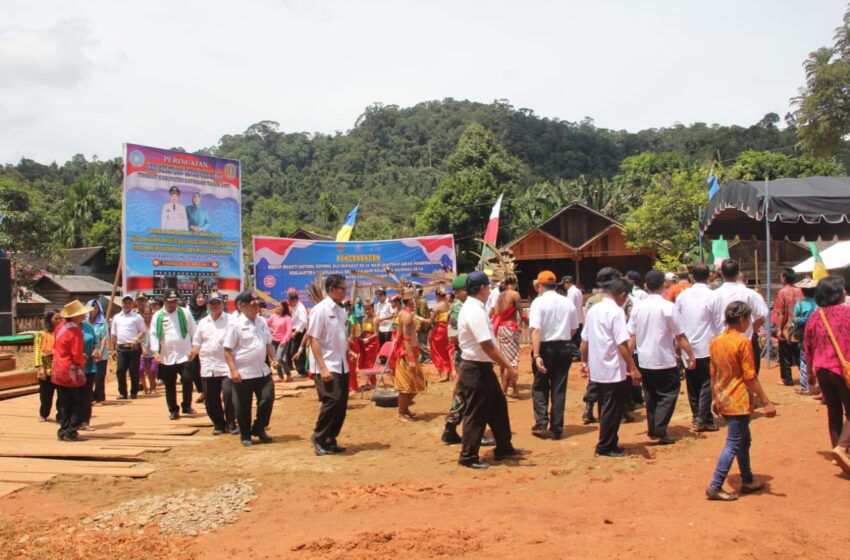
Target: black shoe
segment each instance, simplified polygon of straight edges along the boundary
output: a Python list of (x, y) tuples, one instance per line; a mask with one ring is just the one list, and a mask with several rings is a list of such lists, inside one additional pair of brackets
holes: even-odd
[(714, 432), (719, 430), (719, 426), (714, 422), (710, 423), (706, 423), (698, 421), (693, 423), (693, 429), (697, 432)]
[(489, 468), (490, 465), (486, 462), (476, 461), (469, 462), (459, 461), (458, 464), (464, 467), (472, 469), (481, 470)]
[(224, 433), (224, 428), (216, 427), (215, 427), (213, 431), (213, 435), (220, 435)]
[(126, 400), (129, 398), (125, 395), (119, 395), (117, 398), (117, 400), (121, 401), (122, 400)]
[(241, 444), (245, 447), (249, 447), (253, 445), (252, 441), (249, 439), (245, 440), (241, 440)]
[(514, 448), (510, 451), (506, 452), (495, 452), (493, 456), (493, 460), (499, 461), (507, 459), (518, 458), (523, 456), (527, 454), (526, 450), (519, 448)]
[(267, 434), (263, 429), (259, 431), (251, 434), (258, 438), (260, 442), (265, 444), (273, 442), (273, 438)]
[(73, 442), (80, 441), (84, 441), (84, 439), (80, 438), (77, 432), (73, 431), (74, 432), (68, 432), (62, 435), (60, 439), (64, 441)]
[(235, 435), (239, 434), (240, 432), (239, 428), (235, 425), (231, 425), (227, 430), (230, 434)]
[(582, 416), (582, 424), (586, 425), (597, 422), (593, 414), (593, 403), (585, 403), (585, 410)]
[(448, 445), (458, 444), (462, 442), (462, 438), (457, 434), (455, 426), (447, 424), (441, 437), (442, 442)]
[(552, 435), (550, 431), (545, 427), (540, 426), (536, 426), (532, 428), (531, 432), (533, 436), (543, 439), (548, 439)]
[(333, 453), (343, 453), (347, 450), (343, 447), (342, 447), (335, 443), (332, 444), (327, 446), (325, 446), (325, 449)]
[(188, 408), (184, 408), (182, 409), (182, 413), (187, 415), (191, 414), (195, 414), (198, 412), (197, 411), (190, 407)]
[(676, 443), (677, 440), (673, 438), (668, 435), (665, 435), (658, 438), (657, 439), (657, 443), (660, 445), (668, 445)]
[(552, 436), (550, 436), (552, 440), (560, 440), (563, 436), (561, 432), (550, 431), (551, 435)]
[(315, 454), (319, 456), (328, 455), (332, 453), (331, 451), (324, 448), (318, 441), (314, 433), (310, 438), (310, 440), (314, 448)]
[(180, 414), (177, 412), (171, 412), (169, 415), (169, 419), (172, 420), (177, 420), (180, 418)]
[(130, 395), (130, 399), (132, 400), (136, 400), (137, 399), (137, 395), (138, 394), (134, 393)]
[(607, 451), (600, 452), (596, 451), (594, 455), (597, 456), (609, 457), (618, 458), (625, 457), (626, 455), (624, 448), (615, 448), (615, 449)]
[(629, 412), (624, 411), (623, 413), (622, 420), (624, 423), (631, 423), (635, 421), (635, 418), (628, 413)]
[(480, 444), (480, 446), (485, 447), (491, 447), (496, 445), (496, 442), (494, 438), (482, 437)]

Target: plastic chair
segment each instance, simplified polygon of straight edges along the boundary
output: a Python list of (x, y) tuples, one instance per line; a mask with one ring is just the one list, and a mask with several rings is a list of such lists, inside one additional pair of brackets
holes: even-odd
[[(380, 348), (375, 363), (372, 367), (358, 370), (358, 375), (365, 375), (369, 388), (361, 392), (361, 399), (367, 391), (371, 390), (372, 394), (369, 399), (371, 400), (380, 383), (384, 391), (388, 388), (384, 377), (390, 369), (390, 359), (395, 347), (395, 339), (384, 343)], [(376, 384), (372, 385), (370, 379), (371, 376), (377, 376)], [(380, 363), (382, 358), (385, 360), (383, 364)]]

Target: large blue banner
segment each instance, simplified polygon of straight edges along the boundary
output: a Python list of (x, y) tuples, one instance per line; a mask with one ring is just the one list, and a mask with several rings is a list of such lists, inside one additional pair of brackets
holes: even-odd
[[(453, 235), (434, 236), (381, 241), (360, 241), (346, 242), (305, 240), (284, 238), (254, 237), (253, 242), (253, 255), (255, 271), (256, 290), (268, 299), (275, 301), (285, 300), (288, 288), (295, 288), (303, 302), (309, 302), (305, 287), (320, 274), (324, 276), (335, 273), (345, 274), (350, 285), (356, 279), (359, 292), (370, 296), (376, 282), (365, 277), (352, 275), (352, 270), (386, 276), (385, 267), (391, 267), (397, 275), (409, 277), (412, 272), (429, 273), (445, 270), (453, 273), (457, 270)], [(429, 281), (412, 278), (427, 286)]]
[(124, 290), (160, 293), (167, 289), (176, 289), (186, 296), (198, 290), (207, 293), (215, 289), (232, 296), (240, 292), (242, 276), (240, 165), (238, 161), (128, 144), (125, 148), (124, 194), (122, 240)]

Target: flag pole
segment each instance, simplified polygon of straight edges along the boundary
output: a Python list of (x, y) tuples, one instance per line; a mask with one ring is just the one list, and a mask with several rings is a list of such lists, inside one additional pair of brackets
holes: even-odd
[(767, 367), (770, 368), (771, 344), (771, 270), (771, 238), (769, 212), (770, 193), (769, 188), (769, 180), (767, 176), (765, 178), (765, 203), (764, 207), (765, 221), (766, 249), (766, 304), (768, 310), (765, 321), (767, 333), (766, 342), (766, 355)]
[(705, 263), (704, 257), (703, 246), (703, 236), (701, 228), (702, 213), (702, 209), (701, 205), (698, 209), (698, 215), (697, 232), (699, 251), (699, 255), (700, 263)]

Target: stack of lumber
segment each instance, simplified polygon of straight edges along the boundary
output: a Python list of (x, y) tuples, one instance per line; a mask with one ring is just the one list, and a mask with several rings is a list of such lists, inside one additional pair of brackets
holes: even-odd
[(161, 394), (157, 397), (141, 397), (137, 400), (117, 401), (93, 409), (92, 425), (96, 431), (80, 432), (85, 441), (73, 442), (57, 441), (57, 425), (54, 421), (40, 422), (38, 415), (39, 400), (37, 394), (0, 401), (0, 496), (20, 489), (29, 484), (43, 483), (58, 476), (102, 476), (143, 478), (155, 471), (155, 467), (144, 460), (147, 453), (165, 453), (176, 446), (200, 445), (214, 436), (197, 434), (200, 428), (212, 426), (205, 415), (184, 416), (178, 421), (169, 421), (164, 399)]
[(0, 400), (34, 393), (38, 392), (37, 377), (35, 370), (31, 368), (27, 369), (16, 369), (16, 361), (12, 354), (4, 353), (0, 353)]

